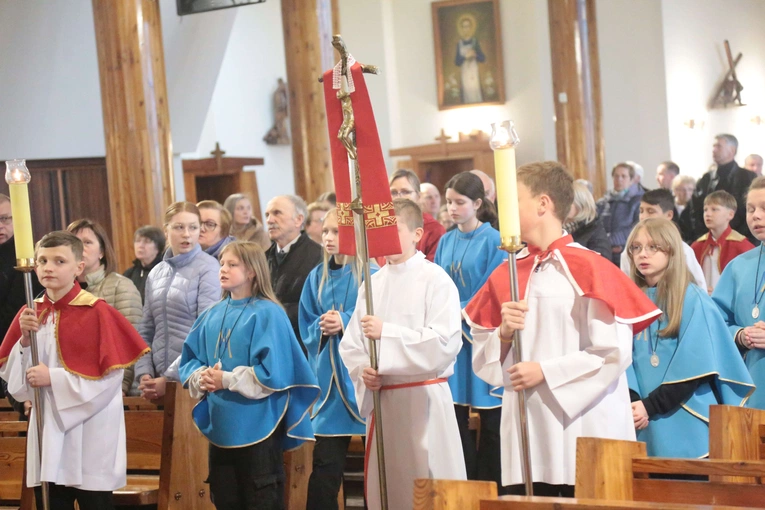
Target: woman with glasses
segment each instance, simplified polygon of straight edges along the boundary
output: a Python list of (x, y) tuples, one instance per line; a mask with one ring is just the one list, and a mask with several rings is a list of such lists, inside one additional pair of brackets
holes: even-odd
[(201, 219), (200, 228), (199, 243), (202, 249), (208, 254), (217, 259), (225, 246), (235, 240), (234, 236), (230, 235), (231, 221), (231, 214), (219, 202), (212, 200), (205, 200), (197, 203)]
[[(392, 198), (406, 198), (418, 203), (420, 199), (420, 183), (416, 174), (410, 170), (400, 169), (393, 173), (390, 179), (389, 184)], [(445, 234), (445, 228), (430, 214), (423, 210), (423, 235), (416, 248), (423, 253), (429, 261), (434, 262), (436, 251), (440, 238)]]
[(633, 338), (632, 363), (627, 372), (632, 404), (633, 418), (638, 440), (647, 443), (648, 456), (698, 458), (709, 454), (708, 422), (710, 405), (720, 404), (742, 406), (754, 389), (754, 385), (735, 344), (731, 339), (723, 316), (703, 289), (695, 285), (686, 263), (679, 231), (670, 220), (663, 218), (649, 218), (640, 222), (631, 233), (626, 245), (629, 256), (631, 278), (662, 311), (663, 316)]
[(176, 202), (166, 210), (164, 227), (169, 246), (161, 262), (150, 274), (146, 283), (143, 317), (138, 330), (152, 350), (137, 363), (135, 372), (143, 397), (152, 400), (163, 395), (167, 378), (176, 379), (178, 375), (166, 373), (170, 364), (180, 356), (184, 341), (198, 315), (207, 308), (219, 301), (221, 289), (218, 277), (219, 264), (216, 259), (204, 252), (199, 244), (201, 218), (198, 206), (188, 202)]

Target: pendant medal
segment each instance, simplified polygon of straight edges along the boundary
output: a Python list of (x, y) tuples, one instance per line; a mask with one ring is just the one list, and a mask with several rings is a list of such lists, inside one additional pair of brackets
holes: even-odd
[(660, 362), (658, 355), (655, 353), (653, 353), (650, 358), (650, 363), (652, 366), (653, 367), (658, 367)]
[(753, 307), (752, 314), (753, 319), (758, 319), (760, 312), (759, 307), (756, 305)]

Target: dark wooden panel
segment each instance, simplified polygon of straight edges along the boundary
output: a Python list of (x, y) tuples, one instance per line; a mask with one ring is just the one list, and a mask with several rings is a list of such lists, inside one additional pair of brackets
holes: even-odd
[[(117, 244), (118, 240), (113, 238), (108, 189), (108, 183), (105, 165), (101, 168), (95, 167), (88, 167), (62, 172), (65, 201), (65, 220), (67, 224), (78, 219), (87, 218), (97, 221), (105, 228), (113, 244)], [(132, 245), (132, 231), (129, 240)]]

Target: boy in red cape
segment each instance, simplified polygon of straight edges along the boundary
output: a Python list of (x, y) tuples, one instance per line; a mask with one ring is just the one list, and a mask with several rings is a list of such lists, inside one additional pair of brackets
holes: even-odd
[(703, 271), (707, 286), (707, 291), (711, 295), (723, 271), (729, 262), (739, 255), (753, 249), (754, 245), (744, 236), (730, 227), (730, 222), (733, 218), (738, 207), (735, 197), (726, 191), (720, 190), (709, 194), (704, 201), (704, 222), (709, 231), (694, 242), (691, 246)]
[[(614, 265), (599, 255), (580, 246), (561, 227), (573, 201), (573, 180), (559, 162), (542, 162), (525, 165), (518, 169), (518, 188), (521, 236), (530, 247), (519, 254), (517, 267), (521, 302), (510, 302), (509, 270), (506, 264), (499, 266), (463, 312), (473, 334), (473, 370), (489, 384), (504, 387), (501, 424), (502, 481), (511, 493), (523, 494), (517, 391), (526, 390), (532, 473), (535, 495), (573, 496), (576, 462), (576, 438), (583, 436), (636, 440), (625, 369), (631, 364), (632, 337), (658, 317), (661, 313), (639, 288)], [(514, 330), (522, 330), (522, 362), (515, 363), (511, 348)]]
[[(125, 429), (121, 386), (124, 369), (150, 350), (130, 322), (104, 301), (81, 289), (75, 279), (84, 269), (82, 242), (70, 232), (56, 231), (43, 237), (36, 250), (36, 274), (46, 291), (44, 297), (35, 301), (37, 309), (21, 308), (0, 346), (0, 376), (7, 381), (9, 392), (19, 401), (31, 400), (35, 386), (40, 388), (44, 420), (42, 467), (40, 463), (36, 427), (29, 427), (27, 446), (27, 485), (35, 487), (38, 508), (42, 508), (39, 486), (42, 481), (49, 482), (51, 508), (73, 508), (76, 500), (81, 510), (113, 508), (112, 492), (126, 484), (126, 456)], [(39, 365), (32, 366), (29, 331), (37, 331)], [(32, 416), (39, 410), (32, 408)]]

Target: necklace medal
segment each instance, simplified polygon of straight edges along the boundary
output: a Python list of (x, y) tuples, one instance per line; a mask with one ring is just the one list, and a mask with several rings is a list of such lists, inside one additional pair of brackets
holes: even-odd
[(660, 360), (658, 355), (655, 352), (651, 355), (650, 360), (650, 364), (655, 368), (659, 366)]
[(758, 305), (755, 305), (752, 310), (752, 318), (754, 319), (758, 319), (760, 314), (760, 311)]

